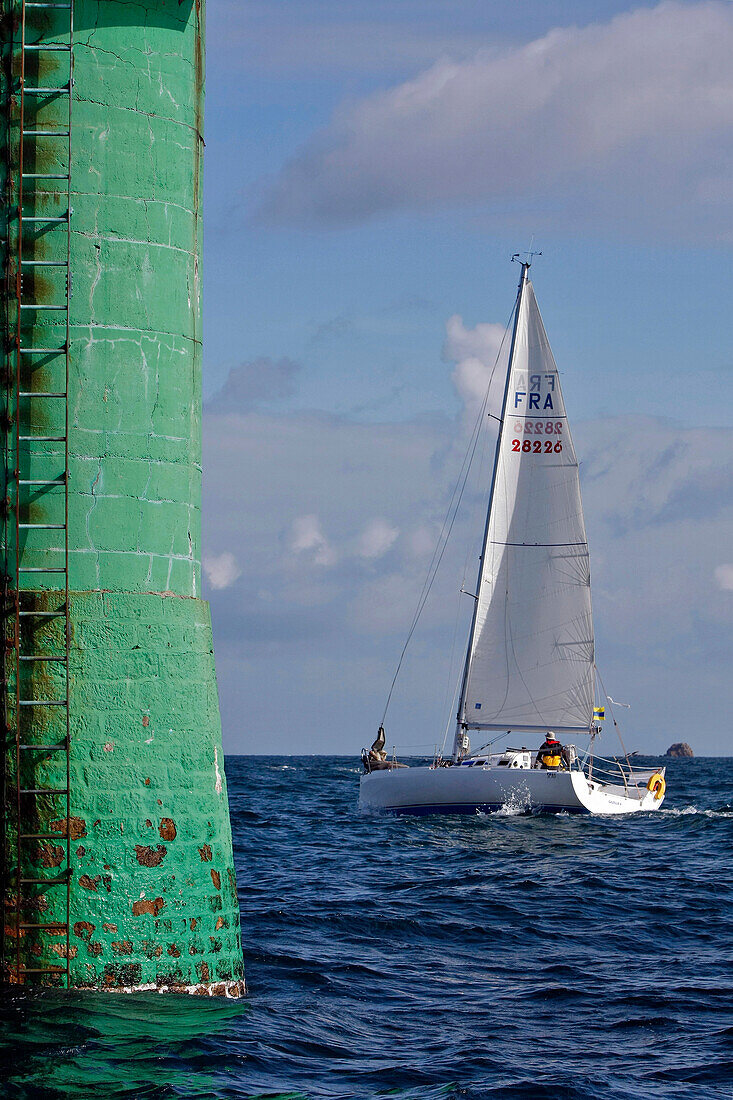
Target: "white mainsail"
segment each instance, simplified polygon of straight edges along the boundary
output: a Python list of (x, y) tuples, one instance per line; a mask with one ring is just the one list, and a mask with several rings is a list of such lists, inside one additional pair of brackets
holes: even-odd
[(568, 426), (558, 373), (531, 285), (523, 268), (513, 348), (497, 451), (497, 459), (459, 720), (466, 729), (547, 729), (567, 733), (591, 729), (594, 697), (594, 649), (588, 548), (580, 493), (578, 464)]

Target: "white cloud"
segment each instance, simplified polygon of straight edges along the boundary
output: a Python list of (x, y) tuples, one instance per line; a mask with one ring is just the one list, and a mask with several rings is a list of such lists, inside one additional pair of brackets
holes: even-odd
[(231, 586), (241, 575), (241, 571), (233, 554), (229, 552), (224, 552), (217, 556), (208, 556), (203, 558), (202, 565), (205, 574), (212, 588), (219, 590)]
[(290, 546), (293, 552), (297, 554), (309, 554), (316, 565), (327, 567), (335, 564), (337, 557), (322, 530), (320, 522), (317, 516), (313, 514), (297, 517), (292, 524)]
[(714, 576), (719, 588), (725, 591), (733, 591), (733, 563), (728, 563), (717, 566), (714, 571)]
[(399, 534), (399, 529), (382, 518), (376, 518), (367, 525), (358, 540), (357, 551), (360, 556), (367, 559), (374, 559), (381, 558), (393, 545)]
[(488, 386), (492, 383), (492, 392), (487, 407), (489, 412), (499, 413), (501, 404), (504, 373), (497, 367), (500, 349), (504, 354), (501, 360), (505, 362), (509, 351), (504, 327), (498, 324), (482, 323), (471, 329), (466, 328), (460, 315), (452, 315), (446, 323), (446, 338), (443, 350), (444, 358), (457, 363), (451, 377), (465, 410), (467, 425), (471, 429), (485, 400)]
[(465, 326), (460, 315), (454, 314), (446, 321), (446, 339), (444, 345), (444, 354), (447, 359), (458, 361), (468, 358), (477, 358), (488, 366), (493, 365), (501, 343), (504, 331), (503, 326), (493, 323), (480, 323), (470, 330)]
[(407, 538), (407, 546), (411, 555), (417, 558), (423, 558), (431, 556), (435, 548), (438, 537), (438, 530), (431, 530), (422, 524), (412, 531)]
[(585, 223), (641, 233), (714, 240), (729, 235), (730, 176), (733, 165), (732, 97), (733, 5), (722, 0), (687, 3), (668, 0), (655, 7), (624, 13), (604, 24), (556, 29), (525, 45), (481, 49), (468, 60), (441, 60), (416, 78), (347, 106), (286, 166), (264, 196), (259, 216), (276, 223), (344, 225), (392, 211), (465, 203), (482, 208), (488, 217), (519, 227), (529, 215), (533, 227), (582, 229)]

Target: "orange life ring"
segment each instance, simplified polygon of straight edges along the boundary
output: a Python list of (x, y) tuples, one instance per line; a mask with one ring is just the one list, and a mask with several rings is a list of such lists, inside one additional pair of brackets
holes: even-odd
[(655, 772), (649, 779), (647, 785), (647, 789), (654, 792), (654, 796), (655, 800), (661, 800), (665, 794), (666, 784), (664, 777), (661, 772)]

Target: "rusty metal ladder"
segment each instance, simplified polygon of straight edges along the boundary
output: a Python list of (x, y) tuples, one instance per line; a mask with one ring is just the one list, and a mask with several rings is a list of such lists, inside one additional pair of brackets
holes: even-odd
[[(9, 166), (16, 214), (15, 269), (9, 281), (11, 311), (6, 380), (5, 600), (5, 655), (4, 680), (6, 732), (6, 791), (4, 980), (69, 986), (69, 926), (71, 875), (69, 677), (69, 408), (71, 189), (74, 1), (16, 0), (10, 123), (17, 127), (17, 161)], [(49, 110), (61, 118), (43, 123)]]

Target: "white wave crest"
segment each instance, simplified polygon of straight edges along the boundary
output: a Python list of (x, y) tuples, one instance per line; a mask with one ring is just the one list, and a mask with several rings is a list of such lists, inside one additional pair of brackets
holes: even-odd
[(733, 809), (727, 808), (718, 810), (707, 808), (700, 808), (694, 805), (689, 805), (681, 808), (671, 807), (663, 807), (659, 812), (660, 814), (674, 817), (683, 816), (698, 815), (710, 818), (729, 818), (733, 817)]

